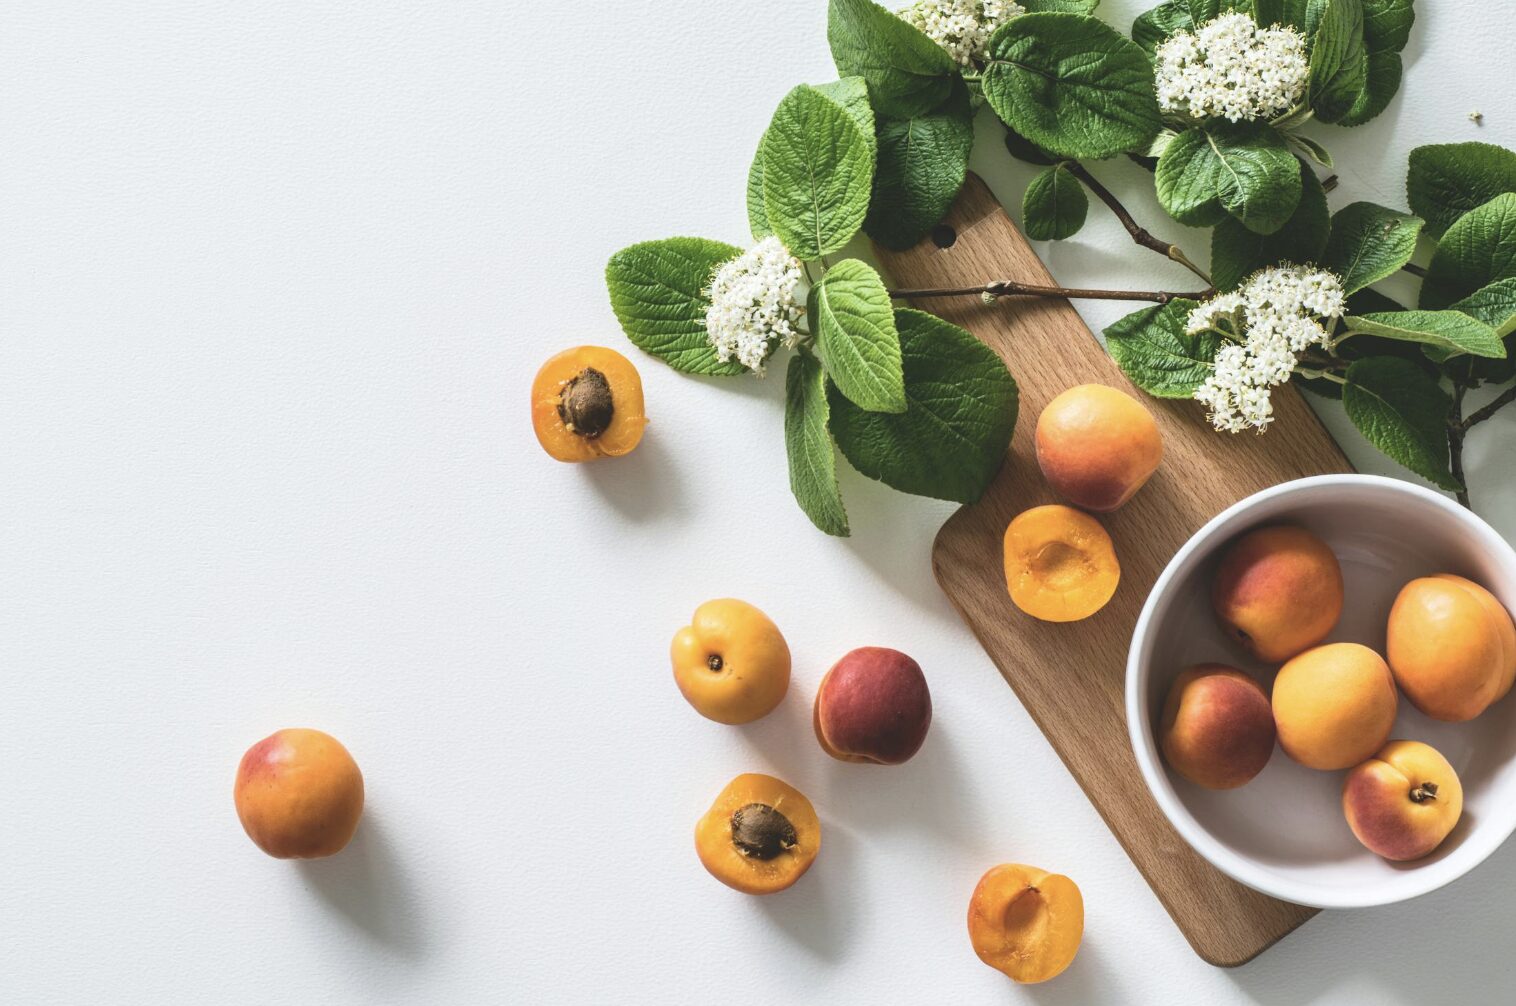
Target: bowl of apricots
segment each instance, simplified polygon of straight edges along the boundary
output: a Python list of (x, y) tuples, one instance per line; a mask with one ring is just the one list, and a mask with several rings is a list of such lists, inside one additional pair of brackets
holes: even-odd
[(1126, 702), (1131, 742), (1144, 780), (1173, 827), (1202, 857), (1239, 882), (1286, 901), (1323, 908), (1367, 907), (1406, 900), (1445, 885), (1478, 865), (1516, 830), (1516, 623), (1516, 551), (1479, 517), (1435, 492), (1398, 480), (1366, 475), (1330, 475), (1297, 480), (1262, 491), (1221, 512), (1179, 549), (1155, 583), (1137, 622), (1127, 665)]

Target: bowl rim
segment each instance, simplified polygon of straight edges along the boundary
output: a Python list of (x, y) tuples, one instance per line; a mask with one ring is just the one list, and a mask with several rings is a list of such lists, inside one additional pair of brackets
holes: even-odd
[(1372, 885), (1363, 891), (1333, 889), (1280, 877), (1256, 865), (1249, 857), (1235, 853), (1213, 837), (1180, 800), (1160, 761), (1142, 670), (1155, 641), (1153, 625), (1156, 610), (1175, 580), (1202, 560), (1222, 532), (1250, 512), (1275, 499), (1332, 485), (1354, 484), (1407, 496), (1437, 508), (1472, 531), (1498, 564), (1516, 570), (1516, 550), (1480, 516), (1432, 489), (1392, 477), (1352, 473), (1305, 477), (1263, 489), (1227, 507), (1198, 529), (1174, 554), (1155, 581), (1138, 616), (1127, 657), (1125, 699), (1129, 739), (1144, 782), (1169, 822), (1195, 851), (1227, 876), (1257, 891), (1290, 902), (1317, 908), (1359, 908), (1393, 904), (1426, 894), (1456, 880), (1482, 863), (1516, 831), (1516, 808), (1502, 818), (1484, 817), (1482, 827), (1464, 841), (1455, 854), (1404, 876), (1408, 879), (1392, 884)]

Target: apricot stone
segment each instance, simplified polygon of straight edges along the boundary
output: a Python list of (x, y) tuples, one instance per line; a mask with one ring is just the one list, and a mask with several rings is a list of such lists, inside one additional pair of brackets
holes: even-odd
[(892, 765), (907, 761), (921, 748), (931, 723), (932, 707), (927, 682), (917, 662), (897, 650), (880, 647), (863, 647), (849, 652), (831, 668), (823, 678), (814, 703), (813, 726), (820, 745), (831, 756), (844, 761)]
[(1371, 649), (1358, 643), (1337, 643), (1316, 647), (1293, 658), (1280, 669), (1273, 684), (1272, 703), (1279, 744), (1291, 758), (1308, 767), (1324, 770), (1341, 770), (1362, 762), (1384, 745), (1394, 724), (1398, 703), (1394, 680), (1384, 660)]
[(1160, 745), (1167, 764), (1182, 776), (1203, 787), (1215, 790), (1234, 789), (1252, 780), (1265, 767), (1272, 754), (1276, 736), (1274, 719), (1269, 698), (1254, 680), (1237, 669), (1217, 664), (1206, 664), (1186, 669), (1170, 686), (1160, 724)]
[(1439, 752), (1424, 743), (1395, 739), (1384, 746), (1375, 756), (1352, 769), (1345, 778), (1342, 794), (1343, 811), (1353, 833), (1365, 847), (1388, 860), (1403, 861), (1418, 859), (1433, 852), (1455, 827), (1461, 815), (1463, 799), (1461, 785), (1454, 769)]
[(243, 829), (258, 847), (275, 858), (316, 858), (332, 855), (345, 847), (355, 832), (365, 803), (363, 781), (357, 765), (343, 745), (324, 732), (308, 729), (283, 729), (251, 746), (240, 761), (234, 787), (234, 800)]
[(1092, 616), (1112, 598), (1120, 579), (1120, 566), (1110, 536), (1094, 517), (1066, 505), (1036, 506), (1017, 515), (1008, 525), (1004, 538), (1004, 563), (1008, 592), (1014, 604), (1028, 615), (1049, 622), (1072, 622)]
[(1434, 719), (1459, 723), (1476, 717), (1509, 689), (1513, 674), (1513, 629), (1510, 616), (1486, 590), (1460, 577), (1443, 575), (1414, 579), (1401, 590), (1392, 606), (1387, 625), (1387, 654), (1395, 679), (1413, 705)]
[(1157, 468), (1163, 455), (1162, 439), (1151, 413), (1133, 397), (1113, 387), (1088, 383), (1067, 389), (1049, 402), (1039, 416), (1034, 437), (1037, 460), (1049, 485), (1074, 504), (1094, 511), (1112, 511), (1122, 506), (1144, 485)]
[(1067, 877), (1020, 864), (1002, 864), (985, 873), (974, 890), (968, 910), (968, 929), (973, 948), (982, 961), (1020, 983), (1038, 983), (1058, 976), (1072, 963), (1081, 943), (1084, 925), (1084, 907), (1080, 889)]
[(1343, 579), (1337, 558), (1320, 538), (1304, 528), (1292, 525), (1276, 525), (1257, 528), (1229, 544), (1222, 556), (1212, 591), (1213, 608), (1224, 630), (1260, 660), (1271, 663), (1283, 661), (1323, 641), (1339, 621), (1343, 606)]

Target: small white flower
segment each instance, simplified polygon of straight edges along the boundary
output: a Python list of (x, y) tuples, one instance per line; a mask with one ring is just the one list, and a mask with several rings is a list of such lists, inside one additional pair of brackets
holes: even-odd
[(943, 48), (962, 66), (967, 67), (986, 58), (989, 39), (1003, 22), (1026, 11), (1012, 0), (918, 0), (898, 13), (901, 18), (921, 31)]
[(1158, 46), (1156, 53), (1156, 79), (1159, 104), (1164, 111), (1199, 119), (1223, 117), (1233, 122), (1269, 118), (1291, 110), (1303, 96), (1310, 70), (1305, 38), (1292, 27), (1261, 28), (1244, 13), (1229, 12), (1199, 27), (1194, 33), (1178, 31)]
[(793, 346), (801, 336), (795, 325), (804, 311), (796, 299), (796, 289), (803, 275), (802, 265), (775, 236), (769, 236), (739, 256), (721, 265), (712, 278), (705, 321), (708, 337), (723, 363), (735, 357), (741, 365), (762, 377), (765, 362), (777, 344)]
[(1323, 322), (1340, 317), (1344, 309), (1344, 293), (1340, 279), (1332, 273), (1298, 266), (1284, 266), (1258, 271), (1236, 292), (1215, 297), (1192, 310), (1186, 322), (1189, 334), (1215, 329), (1232, 341), (1220, 348), (1213, 363), (1214, 371), (1193, 396), (1208, 407), (1210, 420), (1217, 430), (1236, 433), (1252, 427), (1262, 433), (1273, 419), (1270, 389), (1288, 381), (1295, 368), (1298, 354), (1313, 345), (1324, 345), (1330, 336)]

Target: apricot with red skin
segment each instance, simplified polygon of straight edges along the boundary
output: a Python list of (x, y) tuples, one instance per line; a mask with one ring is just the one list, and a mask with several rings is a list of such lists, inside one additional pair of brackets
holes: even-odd
[(1293, 525), (1269, 525), (1247, 532), (1225, 549), (1213, 585), (1212, 602), (1217, 617), (1225, 631), (1261, 661), (1279, 664), (1323, 641), (1338, 623), (1344, 603), (1344, 585), (1339, 562), (1327, 544), (1307, 529)]
[(267, 854), (276, 858), (320, 858), (343, 850), (355, 832), (364, 808), (363, 777), (348, 750), (329, 734), (309, 729), (283, 729), (253, 745), (241, 758), (234, 786), (234, 800), (240, 821), (249, 837)]
[(1176, 678), (1167, 695), (1160, 724), (1160, 744), (1166, 763), (1183, 777), (1203, 787), (1215, 790), (1233, 789), (1248, 783), (1262, 771), (1272, 756), (1276, 735), (1273, 711), (1268, 697), (1256, 681), (1237, 669), (1218, 664), (1204, 664), (1187, 669)]
[(1455, 827), (1461, 815), (1463, 800), (1462, 788), (1456, 772), (1441, 754), (1424, 743), (1395, 739), (1346, 775), (1342, 793), (1343, 809), (1351, 830), (1365, 847), (1393, 862), (1420, 859), (1434, 851)]
[(928, 684), (917, 662), (897, 650), (880, 647), (863, 647), (849, 652), (827, 672), (818, 690), (813, 711), (813, 726), (820, 745), (829, 755), (844, 761), (890, 765), (906, 762), (921, 748), (931, 723), (932, 708)]
[(1107, 385), (1087, 384), (1069, 388), (1051, 400), (1039, 415), (1034, 437), (1036, 457), (1049, 486), (1076, 505), (1094, 511), (1112, 511), (1122, 506), (1147, 482), (1162, 460), (1163, 441), (1151, 413), (1131, 395)]

